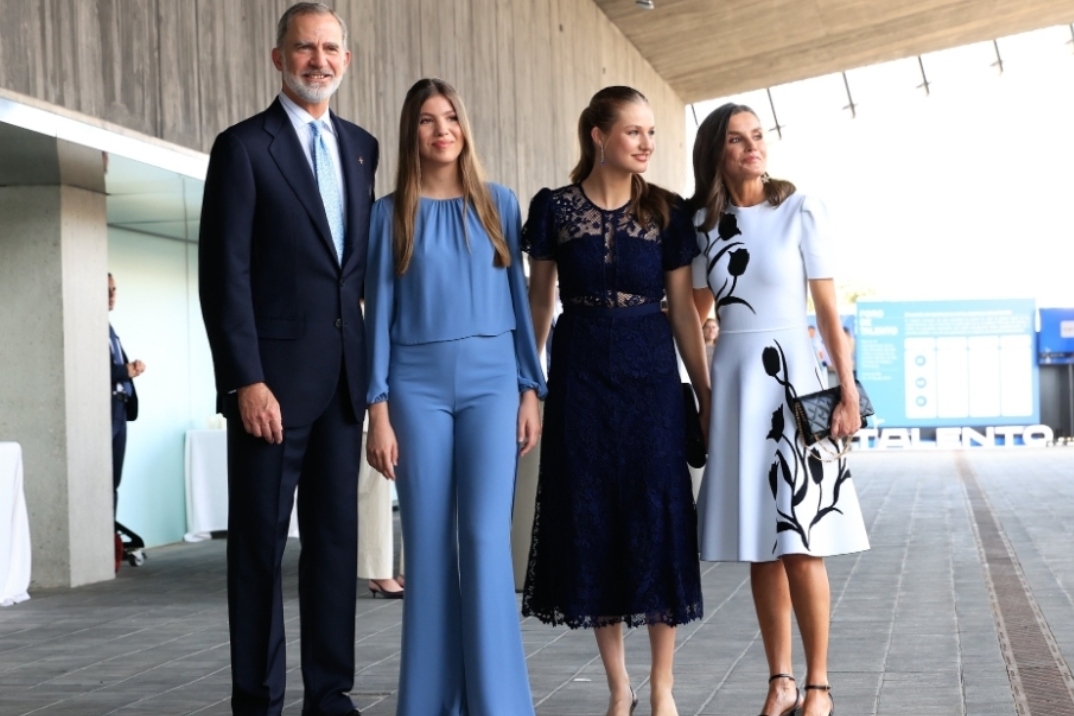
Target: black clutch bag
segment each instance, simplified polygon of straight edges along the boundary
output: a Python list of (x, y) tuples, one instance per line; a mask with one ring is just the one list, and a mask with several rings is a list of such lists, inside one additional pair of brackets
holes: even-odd
[(701, 468), (705, 466), (707, 455), (707, 446), (704, 440), (698, 409), (691, 383), (682, 383), (685, 429), (685, 455), (688, 465), (695, 468)]
[[(841, 400), (841, 386), (837, 386), (805, 395), (800, 395), (792, 401), (792, 409), (798, 429), (806, 446), (810, 446), (830, 436), (832, 413)], [(859, 394), (859, 408), (862, 429), (867, 426), (866, 418), (875, 413), (869, 397), (860, 382), (855, 381)]]

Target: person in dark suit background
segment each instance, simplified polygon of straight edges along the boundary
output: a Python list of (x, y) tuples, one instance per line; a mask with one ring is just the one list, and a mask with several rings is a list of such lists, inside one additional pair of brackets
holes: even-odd
[(201, 307), (213, 357), (219, 408), (228, 419), (228, 586), (234, 715), (280, 714), (286, 685), (280, 568), (296, 486), (302, 549), (299, 567), (303, 716), (359, 714), (347, 694), (353, 687), (357, 541), (357, 483), (366, 385), (364, 329), (360, 307), (378, 144), (369, 133), (329, 111), (328, 105), (350, 62), (345, 23), (334, 11), (320, 3), (297, 3), (280, 18), (272, 61), (282, 75), (282, 91), (268, 109), (220, 133), (211, 151), (201, 218), (199, 273)]
[[(118, 336), (109, 322), (110, 364), (111, 368), (112, 442), (114, 496), (114, 511), (118, 504), (118, 488), (121, 482), (127, 436), (127, 422), (136, 420), (138, 416), (138, 396), (133, 380), (145, 371), (145, 365), (141, 360), (129, 361)], [(109, 272), (108, 277), (109, 312), (114, 309), (117, 296), (117, 287), (113, 276)]]

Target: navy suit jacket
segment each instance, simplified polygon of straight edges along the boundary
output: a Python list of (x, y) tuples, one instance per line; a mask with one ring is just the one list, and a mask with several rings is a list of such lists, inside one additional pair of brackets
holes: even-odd
[(200, 227), (199, 288), (202, 313), (212, 353), (220, 413), (238, 420), (237, 401), (228, 397), (240, 387), (264, 381), (279, 400), (284, 427), (311, 424), (326, 408), (344, 371), (356, 418), (364, 411), (366, 384), (364, 329), (360, 303), (365, 276), (369, 218), (378, 158), (378, 141), (360, 127), (331, 115), (337, 134), (346, 198), (346, 230), (342, 267), (338, 261), (315, 177), (288, 116), (277, 98), (267, 110), (223, 131), (213, 145), (206, 179)]
[[(109, 360), (111, 372), (111, 383), (113, 391), (117, 384), (124, 383), (130, 386), (131, 392), (125, 405), (127, 422), (137, 420), (139, 406), (137, 392), (134, 382), (129, 376), (126, 365), (129, 361), (125, 350), (120, 343), (120, 348), (123, 364), (115, 364), (111, 349), (109, 351)], [(110, 325), (110, 337), (116, 334)]]

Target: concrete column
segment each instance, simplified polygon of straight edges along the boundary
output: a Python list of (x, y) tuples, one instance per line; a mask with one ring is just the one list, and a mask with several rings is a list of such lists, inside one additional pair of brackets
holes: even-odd
[(47, 149), (25, 165), (25, 185), (0, 187), (0, 331), (0, 438), (22, 444), (32, 544), (32, 587), (72, 586), (114, 578), (110, 406), (107, 343), (107, 223), (102, 153), (62, 141), (50, 140)]

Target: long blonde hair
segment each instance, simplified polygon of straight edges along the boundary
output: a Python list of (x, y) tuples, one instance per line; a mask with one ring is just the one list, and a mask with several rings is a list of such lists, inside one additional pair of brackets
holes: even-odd
[[(758, 116), (749, 106), (727, 103), (712, 111), (700, 125), (693, 147), (693, 168), (696, 190), (687, 203), (692, 211), (705, 210), (705, 217), (698, 229), (703, 232), (709, 232), (717, 225), (730, 200), (729, 193), (723, 180), (722, 169), (730, 117), (745, 112)], [(779, 207), (786, 198), (795, 193), (796, 187), (791, 182), (767, 177), (766, 173), (764, 187), (765, 199), (773, 206)]]
[[(596, 148), (591, 135), (593, 128), (598, 128), (603, 134), (608, 134), (619, 118), (620, 110), (623, 105), (635, 102), (648, 104), (648, 99), (639, 91), (629, 86), (608, 86), (595, 93), (579, 117), (578, 134), (580, 157), (569, 176), (573, 183), (579, 184), (586, 179), (596, 166)], [(670, 222), (671, 192), (648, 182), (639, 174), (632, 174), (631, 179), (631, 199), (628, 210), (642, 225), (654, 221), (662, 231)]]
[(511, 264), (510, 252), (501, 227), (499, 214), (484, 179), (484, 174), (473, 145), (471, 129), (462, 99), (452, 85), (438, 78), (426, 78), (418, 81), (408, 91), (400, 114), (398, 164), (395, 186), (393, 217), (393, 252), (396, 274), (401, 275), (406, 272), (413, 256), (417, 213), (421, 190), (420, 180), (421, 174), (418, 135), (419, 121), (423, 105), (429, 98), (439, 95), (448, 100), (454, 108), (463, 139), (463, 145), (457, 161), (463, 192), (463, 227), (465, 232), (465, 218), (471, 207), (489, 236), (495, 253), (494, 266), (505, 267)]

